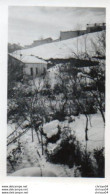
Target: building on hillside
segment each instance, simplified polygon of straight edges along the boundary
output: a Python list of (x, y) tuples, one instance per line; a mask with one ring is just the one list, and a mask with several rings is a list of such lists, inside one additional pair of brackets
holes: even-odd
[(69, 39), (83, 35), (89, 33), (96, 32), (104, 30), (106, 30), (106, 24), (104, 23), (95, 23), (93, 24), (87, 24), (86, 29), (84, 30), (68, 31), (61, 31), (60, 34), (60, 40), (64, 40)]
[(8, 65), (13, 64), (17, 64), (21, 66), (23, 66), (23, 74), (26, 75), (32, 76), (34, 77), (42, 75), (46, 72), (47, 68), (47, 62), (34, 56), (24, 56), (20, 54), (19, 55), (15, 55), (9, 54), (8, 57)]
[(53, 41), (52, 38), (47, 38), (45, 39), (37, 40), (33, 41), (32, 46), (38, 46), (43, 44), (50, 43)]
[(76, 31), (61, 31), (60, 34), (60, 40), (64, 40), (69, 39), (80, 36), (80, 35), (84, 35), (86, 32), (86, 30), (78, 30)]
[(51, 38), (45, 38), (47, 39), (36, 40), (35, 39), (31, 45), (25, 45), (25, 48), (31, 48), (45, 44), (50, 43), (54, 42), (53, 41), (53, 39)]
[(104, 30), (106, 30), (106, 24), (104, 23), (97, 23), (93, 24), (87, 24), (87, 28), (86, 29), (87, 33), (96, 32)]

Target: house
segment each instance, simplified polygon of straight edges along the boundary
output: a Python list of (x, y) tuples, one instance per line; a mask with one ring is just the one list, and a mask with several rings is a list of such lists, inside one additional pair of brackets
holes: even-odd
[(18, 54), (9, 54), (8, 56), (8, 60), (9, 66), (12, 62), (14, 64), (18, 64), (19, 66), (23, 66), (23, 74), (25, 75), (29, 75), (34, 77), (39, 76), (45, 73), (47, 69), (47, 62), (44, 60), (43, 60), (31, 55), (27, 55), (26, 57), (26, 55)]

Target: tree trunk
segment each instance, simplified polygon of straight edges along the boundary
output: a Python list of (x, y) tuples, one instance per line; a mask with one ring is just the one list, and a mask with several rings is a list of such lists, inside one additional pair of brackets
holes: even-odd
[(43, 151), (44, 151), (43, 148), (43, 142), (42, 133), (41, 136), (41, 140), (42, 150), (42, 156), (44, 152)]
[(33, 143), (34, 141), (34, 137), (33, 132), (33, 128), (31, 128), (32, 140)]
[(102, 110), (103, 109), (99, 109), (102, 116), (102, 118), (105, 125), (105, 116)]
[(41, 143), (38, 132), (36, 132), (37, 138), (38, 138), (38, 142)]
[(85, 141), (88, 141), (88, 116), (86, 115), (85, 114), (86, 118), (86, 122), (85, 135)]
[(44, 154), (43, 143), (42, 132), (43, 132), (42, 129), (42, 127), (40, 132), (41, 136), (41, 140), (42, 152), (42, 156)]

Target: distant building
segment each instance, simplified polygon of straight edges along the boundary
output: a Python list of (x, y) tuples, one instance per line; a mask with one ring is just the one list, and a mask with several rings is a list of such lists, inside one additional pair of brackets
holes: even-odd
[(34, 42), (30, 45), (25, 45), (25, 48), (30, 48), (38, 46), (49, 43), (53, 42), (53, 39), (51, 38), (47, 38), (45, 39), (38, 40), (32, 41)]
[(32, 45), (35, 46), (37, 46), (48, 43), (50, 43), (54, 40), (51, 38), (47, 38), (45, 39), (37, 40), (33, 41)]
[(84, 35), (86, 32), (86, 30), (78, 30), (76, 31), (64, 31), (62, 32), (61, 30), (60, 35), (60, 40), (64, 40), (69, 39), (80, 36), (80, 35)]
[(60, 40), (64, 40), (73, 38), (89, 33), (101, 31), (106, 29), (106, 24), (104, 23), (96, 23), (94, 24), (87, 24), (87, 26), (85, 30), (81, 30), (71, 31), (61, 31), (60, 34)]
[(15, 44), (8, 43), (8, 53), (11, 53), (17, 50), (20, 50), (24, 48), (21, 46), (19, 45), (21, 44), (17, 44), (13, 43)]
[(24, 56), (20, 55), (22, 54), (16, 55), (9, 54), (8, 59), (9, 66), (12, 62), (12, 64), (17, 64), (23, 66), (23, 74), (25, 75), (29, 75), (34, 77), (39, 76), (45, 73), (47, 69), (47, 62), (45, 62), (45, 61), (34, 56)]
[(86, 29), (87, 33), (96, 32), (101, 31), (106, 29), (106, 24), (104, 23), (97, 23), (93, 24), (87, 24), (87, 28)]

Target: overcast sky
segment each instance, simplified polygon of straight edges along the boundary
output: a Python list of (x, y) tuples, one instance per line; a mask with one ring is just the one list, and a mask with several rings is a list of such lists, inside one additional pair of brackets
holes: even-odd
[(11, 6), (9, 8), (8, 33), (8, 38), (10, 43), (19, 43), (22, 45), (30, 44), (31, 43), (35, 40), (42, 38), (52, 37), (54, 39), (58, 38), (60, 34), (60, 30), (61, 31), (75, 30), (79, 28), (84, 29), (87, 23), (90, 23), (105, 22), (105, 9), (103, 8), (75, 8), (51, 7), (38, 7), (32, 6), (28, 7), (24, 6)]

